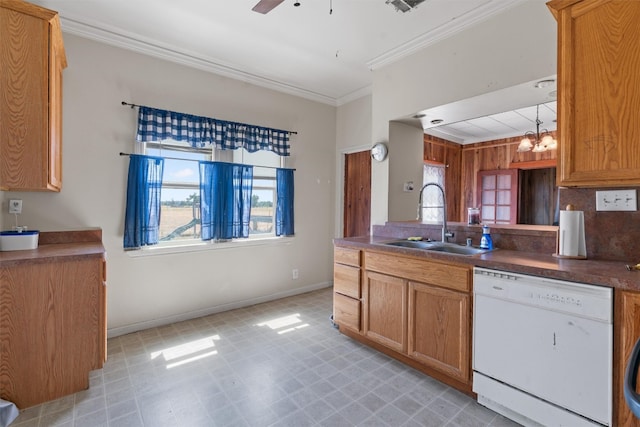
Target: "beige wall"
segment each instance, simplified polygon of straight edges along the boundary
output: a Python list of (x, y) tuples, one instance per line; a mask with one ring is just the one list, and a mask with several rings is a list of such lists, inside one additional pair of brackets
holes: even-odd
[[(537, 0), (526, 1), (447, 39), (426, 48), (402, 60), (373, 71), (372, 139), (388, 139), (391, 145), (389, 160), (376, 166), (372, 172), (372, 224), (382, 224), (388, 219), (406, 219), (414, 216), (415, 204), (396, 204), (397, 200), (403, 200), (402, 182), (408, 175), (417, 176), (416, 172), (405, 174), (394, 174), (393, 170), (402, 171), (406, 157), (391, 154), (404, 150), (418, 151), (415, 146), (422, 146), (422, 137), (417, 134), (409, 141), (406, 135), (396, 136), (388, 121), (411, 115), (420, 110), (441, 105), (516, 85), (556, 73), (556, 22), (543, 1)], [(417, 193), (413, 192), (413, 197), (417, 203)]]
[[(23, 199), (22, 223), (41, 230), (58, 230), (97, 226), (102, 228), (108, 266), (108, 325), (111, 335), (156, 324), (329, 285), (332, 279), (332, 237), (334, 230), (334, 198), (336, 114), (335, 107), (280, 93), (161, 60), (65, 34), (65, 42), (69, 66), (64, 72), (63, 137), (63, 188), (60, 194), (36, 193), (7, 193), (3, 196)], [(288, 166), (297, 168), (295, 184), (296, 237), (279, 244), (135, 258), (130, 257), (122, 249), (124, 207), (128, 160), (117, 153), (133, 151), (137, 111), (120, 105), (124, 101), (223, 119), (297, 131), (292, 140), (292, 154)], [(4, 224), (10, 224), (3, 204), (1, 217)], [(294, 267), (299, 270), (299, 280), (291, 280)]]
[(374, 142), (371, 138), (371, 105), (372, 97), (368, 95), (338, 107), (336, 113), (337, 121), (336, 144), (336, 176), (335, 180), (336, 184), (335, 189), (336, 199), (335, 222), (335, 229), (334, 236), (339, 237), (343, 237), (344, 166), (344, 159), (346, 154), (370, 149)]
[[(421, 188), (423, 172), (423, 144), (414, 144), (415, 139), (422, 141), (424, 133), (421, 128), (409, 126), (401, 123), (393, 122), (389, 124), (390, 143), (389, 162), (389, 176), (388, 217), (390, 221), (400, 221), (415, 220), (417, 215), (417, 192)], [(414, 181), (414, 192), (404, 192), (404, 183), (408, 181)]]

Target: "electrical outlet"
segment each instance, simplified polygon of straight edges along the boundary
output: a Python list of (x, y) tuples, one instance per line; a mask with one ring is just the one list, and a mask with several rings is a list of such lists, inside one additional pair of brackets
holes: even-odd
[(22, 200), (16, 199), (10, 199), (9, 202), (9, 213), (12, 214), (20, 214), (22, 211)]
[(298, 269), (293, 269), (292, 272), (292, 278), (293, 280), (297, 280), (299, 277), (299, 273)]
[(596, 211), (637, 211), (637, 196), (635, 188), (629, 190), (618, 190), (596, 191)]

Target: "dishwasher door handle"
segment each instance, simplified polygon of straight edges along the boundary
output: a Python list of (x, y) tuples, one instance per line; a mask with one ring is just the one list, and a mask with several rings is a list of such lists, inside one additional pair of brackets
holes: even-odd
[(633, 348), (625, 369), (624, 384), (624, 393), (625, 399), (629, 408), (635, 416), (636, 418), (640, 418), (640, 396), (636, 391), (637, 381), (637, 376), (640, 360), (640, 339), (638, 339)]

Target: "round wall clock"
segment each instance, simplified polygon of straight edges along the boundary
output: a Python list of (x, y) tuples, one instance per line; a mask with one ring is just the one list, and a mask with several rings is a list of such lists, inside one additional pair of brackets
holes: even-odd
[(371, 149), (371, 156), (374, 160), (379, 161), (384, 161), (388, 153), (388, 150), (386, 144), (382, 143), (376, 143)]

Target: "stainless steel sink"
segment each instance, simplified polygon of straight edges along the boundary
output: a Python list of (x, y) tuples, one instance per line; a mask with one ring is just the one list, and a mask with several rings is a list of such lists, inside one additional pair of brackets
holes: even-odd
[(431, 241), (420, 241), (399, 240), (383, 243), (386, 245), (403, 247), (452, 254), (456, 255), (471, 256), (486, 253), (492, 251), (489, 249), (485, 249), (469, 246), (464, 246), (453, 243), (447, 243)]
[(398, 240), (400, 241), (395, 241), (383, 243), (386, 245), (396, 246), (403, 247), (419, 249), (430, 249), (435, 242), (429, 241), (418, 241), (402, 240)]

